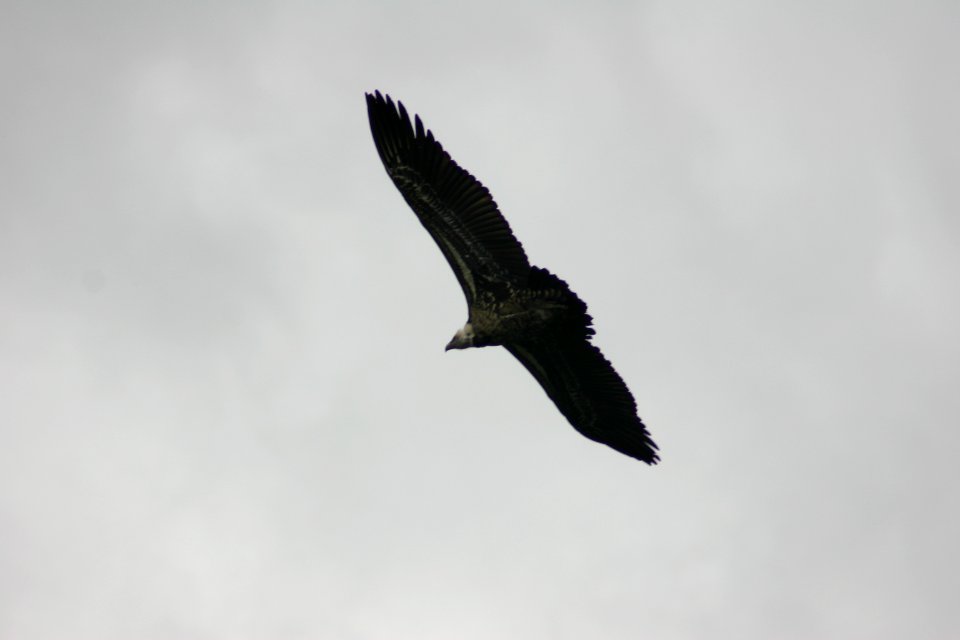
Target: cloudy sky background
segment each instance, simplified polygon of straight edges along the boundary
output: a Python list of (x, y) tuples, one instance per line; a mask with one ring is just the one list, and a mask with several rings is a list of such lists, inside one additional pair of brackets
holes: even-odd
[[(960, 159), (959, 6), (950, 2), (681, 2), (408, 3), (5, 3), (0, 35), (0, 639), (441, 639), (946, 638), (957, 631), (960, 371)], [(533, 261), (560, 273), (591, 306), (600, 345), (631, 386), (664, 458), (652, 469), (576, 435), (521, 366), (502, 350), (442, 352), (466, 312), (454, 276), (380, 167), (368, 130), (362, 93), (379, 87), (417, 111), (456, 159), (489, 186)]]

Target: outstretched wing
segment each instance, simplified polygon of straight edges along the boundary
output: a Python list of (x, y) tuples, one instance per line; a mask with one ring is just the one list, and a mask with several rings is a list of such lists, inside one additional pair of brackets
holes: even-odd
[(455, 273), (467, 298), (468, 304), (472, 304), (483, 281), (509, 282), (518, 285), (525, 283), (530, 268), (526, 255), (487, 189), (469, 173), (457, 165), (434, 138), (431, 131), (425, 130), (418, 115), (412, 123), (402, 103), (394, 104), (389, 96), (384, 97), (378, 92), (366, 95), (370, 125), (376, 147), (389, 176), (439, 247)]
[(637, 414), (635, 400), (624, 382), (597, 347), (583, 338), (571, 338), (557, 343), (530, 343), (504, 345), (536, 379), (574, 428), (589, 439), (605, 444), (624, 454), (650, 464), (658, 462), (657, 448), (645, 426)]

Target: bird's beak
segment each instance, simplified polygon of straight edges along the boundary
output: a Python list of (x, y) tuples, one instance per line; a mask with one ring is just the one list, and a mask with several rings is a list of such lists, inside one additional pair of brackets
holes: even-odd
[(445, 347), (445, 352), (450, 350), (454, 348), (454, 340), (451, 340)]

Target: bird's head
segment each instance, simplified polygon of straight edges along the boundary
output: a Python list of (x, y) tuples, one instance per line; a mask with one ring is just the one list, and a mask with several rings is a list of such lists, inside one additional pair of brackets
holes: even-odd
[(445, 346), (445, 351), (448, 351), (452, 349), (463, 349), (473, 347), (475, 336), (471, 322), (467, 322), (463, 327), (457, 331), (449, 343)]

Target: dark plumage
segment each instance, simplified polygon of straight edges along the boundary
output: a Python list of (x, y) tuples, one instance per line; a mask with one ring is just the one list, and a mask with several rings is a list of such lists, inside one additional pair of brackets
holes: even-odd
[(404, 106), (377, 92), (366, 95), (370, 124), (376, 148), (390, 178), (443, 253), (461, 285), (468, 303), (468, 321), (449, 343), (446, 349), (502, 345), (530, 371), (574, 428), (588, 438), (604, 444), (651, 465), (658, 461), (657, 448), (636, 412), (635, 400), (620, 376), (590, 340), (594, 332), (586, 306), (564, 281), (540, 267), (532, 266), (486, 187), (454, 162), (416, 115), (412, 123)]

